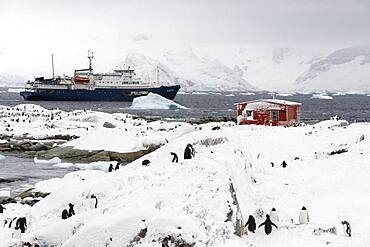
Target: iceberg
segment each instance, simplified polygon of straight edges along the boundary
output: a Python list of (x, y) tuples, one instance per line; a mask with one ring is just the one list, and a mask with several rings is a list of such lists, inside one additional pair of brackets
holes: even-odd
[(330, 96), (325, 94), (313, 94), (311, 98), (312, 99), (320, 99), (331, 100), (334, 98)]
[(183, 109), (187, 109), (187, 108), (183, 106), (161, 96), (157, 94), (151, 93), (150, 93), (146, 96), (144, 96), (138, 97), (134, 99), (130, 108), (133, 109), (163, 109), (170, 110)]

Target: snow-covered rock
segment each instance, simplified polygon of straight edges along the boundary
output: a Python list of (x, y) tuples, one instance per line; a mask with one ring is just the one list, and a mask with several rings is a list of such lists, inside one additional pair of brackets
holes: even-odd
[[(123, 146), (126, 139), (118, 134), (126, 127), (135, 134), (144, 131), (155, 140), (160, 140), (167, 133), (169, 140), (157, 150), (113, 172), (107, 173), (107, 167), (111, 162), (98, 162), (87, 164), (71, 164), (61, 163), (56, 166), (77, 167), (80, 171), (70, 173), (61, 178), (55, 178), (37, 183), (34, 190), (51, 193), (32, 207), (18, 204), (6, 204), (4, 214), (0, 214), (0, 221), (13, 217), (26, 216), (29, 225), (26, 233), (21, 235), (22, 240), (45, 246), (161, 246), (161, 241), (168, 235), (196, 246), (283, 246), (287, 247), (306, 246), (331, 246), (365, 247), (370, 240), (368, 219), (364, 215), (370, 214), (368, 205), (370, 144), (370, 123), (349, 124), (344, 120), (339, 120), (335, 117), (317, 124), (291, 128), (264, 126), (238, 126), (228, 123), (212, 123), (196, 126), (186, 124), (180, 128), (179, 123), (159, 121), (151, 123), (114, 114), (110, 114), (117, 128), (104, 128), (101, 124), (87, 133), (87, 137), (95, 131), (108, 133), (115, 130), (116, 135), (109, 135), (107, 139), (120, 139)], [(237, 237), (234, 233), (237, 218), (244, 223), (250, 214), (254, 215), (258, 225), (264, 220), (265, 215), (274, 206), (279, 214), (279, 229), (274, 228), (272, 234), (267, 237), (260, 227), (255, 233)], [(347, 238), (339, 231), (337, 235), (313, 235), (313, 230), (320, 227), (324, 229), (335, 226), (340, 229), (341, 220), (347, 220), (352, 225), (353, 237)], [(0, 227), (0, 246), (19, 246), (21, 241), (11, 238), (11, 229)], [(297, 225), (301, 206), (307, 207), (310, 217), (310, 224)], [(61, 220), (61, 212), (73, 202), (76, 215), (65, 220)], [(195, 149), (194, 159), (183, 160), (183, 152), (189, 142)], [(171, 152), (177, 153), (180, 163), (171, 163)], [(98, 198), (98, 208), (92, 207), (92, 194)], [(91, 142), (90, 149), (99, 148), (100, 142)], [(141, 164), (146, 158), (151, 162), (147, 167)], [(83, 114), (74, 119), (87, 119)], [(280, 164), (284, 161), (288, 164), (284, 169)], [(220, 126), (219, 130), (211, 130), (215, 126)], [(137, 237), (141, 231), (142, 237)]]
[(149, 95), (138, 97), (134, 99), (130, 108), (133, 109), (161, 109), (170, 110), (183, 109), (187, 109), (187, 108), (179, 104), (178, 104), (171, 100), (165, 98), (157, 94), (151, 93), (147, 94)]

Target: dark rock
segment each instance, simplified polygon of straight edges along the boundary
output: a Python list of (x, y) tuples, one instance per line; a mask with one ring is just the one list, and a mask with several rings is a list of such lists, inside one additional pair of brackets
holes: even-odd
[(104, 122), (103, 127), (108, 128), (114, 128), (117, 127), (113, 124), (108, 122)]

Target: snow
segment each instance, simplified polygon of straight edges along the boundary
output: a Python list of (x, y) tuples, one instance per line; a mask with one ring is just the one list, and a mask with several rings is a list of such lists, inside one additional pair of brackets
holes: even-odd
[(22, 88), (9, 88), (8, 91), (10, 93), (19, 93), (25, 90)]
[(296, 105), (301, 105), (301, 103), (291, 101), (276, 99), (268, 99), (264, 101), (266, 101), (272, 103), (283, 105), (295, 106)]
[[(163, 134), (170, 138), (157, 150), (128, 164), (113, 172), (106, 172), (109, 162), (96, 162), (88, 164), (59, 163), (55, 166), (76, 167), (81, 171), (72, 172), (61, 178), (50, 179), (36, 184), (36, 191), (52, 193), (32, 207), (18, 204), (6, 204), (4, 214), (0, 214), (0, 221), (11, 217), (27, 216), (28, 228), (21, 240), (37, 243), (41, 246), (127, 246), (142, 229), (147, 228), (146, 236), (138, 241), (135, 246), (161, 246), (161, 240), (168, 234), (199, 246), (282, 246), (286, 247), (307, 246), (327, 246), (366, 247), (370, 241), (370, 225), (366, 216), (370, 214), (368, 194), (370, 190), (368, 162), (370, 158), (370, 123), (351, 123), (335, 118), (312, 125), (291, 128), (247, 125), (240, 126), (230, 123), (211, 123), (192, 126), (187, 124), (159, 121), (151, 123), (115, 114), (106, 114), (103, 119), (115, 124), (116, 128), (106, 128), (99, 125), (80, 137), (90, 144), (89, 149), (98, 149), (104, 132), (115, 145), (113, 149), (118, 149), (119, 141), (134, 143), (117, 134), (126, 128), (136, 134), (145, 129), (147, 135), (160, 142)], [(245, 221), (251, 213), (255, 215), (257, 224), (261, 223), (272, 207), (276, 208), (280, 220), (278, 229), (273, 229), (272, 235), (266, 236), (260, 228), (255, 233), (238, 237), (234, 234), (234, 224), (237, 217)], [(11, 238), (10, 228), (0, 228), (0, 246), (19, 246), (19, 240)], [(66, 220), (60, 218), (62, 210), (68, 207), (68, 203), (74, 203), (76, 215)], [(306, 207), (310, 216), (309, 224), (297, 225), (300, 209)], [(353, 235), (350, 239), (342, 234), (341, 220), (347, 220), (352, 225)], [(325, 229), (336, 226), (339, 234), (324, 234), (317, 236), (311, 233), (318, 227)], [(184, 147), (190, 142), (196, 152), (194, 159), (183, 160)], [(179, 155), (179, 163), (171, 163), (170, 151)], [(92, 207), (92, 194), (98, 197), (98, 208)], [(151, 160), (149, 166), (141, 166), (143, 159)], [(92, 142), (87, 137), (94, 134), (98, 141)], [(347, 151), (340, 154), (330, 154), (343, 148)], [(226, 221), (230, 208), (233, 212), (230, 221)], [(280, 166), (283, 160), (289, 165), (285, 169)], [(257, 216), (256, 210), (263, 212), (261, 217)], [(230, 193), (231, 183), (236, 193)], [(96, 113), (88, 113), (92, 116), (103, 116)], [(215, 126), (220, 126), (219, 130), (210, 130)], [(78, 119), (87, 119), (83, 114)]]
[(132, 120), (126, 119), (125, 124), (117, 124), (117, 128), (106, 128), (101, 126), (93, 129), (86, 134), (77, 139), (68, 142), (63, 144), (62, 147), (73, 147), (74, 149), (85, 150), (101, 150), (124, 153), (146, 150), (151, 146), (159, 146), (165, 144), (165, 143), (195, 130), (195, 128), (189, 124), (177, 122), (166, 123), (162, 121), (147, 122), (144, 120)]
[(187, 109), (187, 108), (176, 103), (157, 94), (151, 93), (150, 93), (146, 96), (144, 96), (138, 97), (134, 99), (130, 108), (133, 109), (163, 109), (168, 110), (183, 109)]
[(293, 96), (293, 94), (291, 93), (277, 93), (276, 96), (286, 97)]
[(10, 197), (10, 190), (0, 190), (0, 197), (6, 197), (4, 198), (9, 197)]
[(311, 97), (311, 99), (319, 99), (330, 100), (334, 98), (330, 96), (325, 94), (313, 94)]
[(61, 159), (59, 157), (55, 157), (51, 159), (47, 160), (40, 160), (36, 157), (34, 157), (34, 163), (37, 164), (51, 164), (49, 165), (61, 163)]
[(52, 165), (55, 167), (64, 168), (68, 168), (72, 167), (77, 168), (81, 170), (99, 170), (107, 172), (111, 163), (114, 167), (117, 163), (116, 161), (106, 162), (108, 161), (98, 161), (100, 162), (84, 163), (60, 163)]
[(240, 95), (251, 96), (251, 95), (255, 95), (255, 93), (251, 92), (244, 92), (240, 93)]
[(0, 154), (0, 160), (3, 160), (7, 158), (5, 156)]
[(247, 105), (244, 109), (244, 110), (253, 111), (259, 109), (279, 110), (283, 109), (282, 108), (282, 107), (276, 104), (274, 104), (267, 102), (262, 101), (258, 101), (256, 102), (252, 102), (247, 104)]

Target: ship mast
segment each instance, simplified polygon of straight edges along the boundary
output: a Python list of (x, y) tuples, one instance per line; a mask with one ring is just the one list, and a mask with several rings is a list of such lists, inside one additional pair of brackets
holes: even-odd
[(91, 73), (93, 69), (92, 68), (92, 60), (94, 57), (94, 52), (93, 52), (89, 50), (88, 51), (89, 66), (89, 69), (90, 73)]
[(55, 78), (54, 69), (54, 65), (53, 54), (51, 54), (52, 66), (52, 70), (53, 80)]

